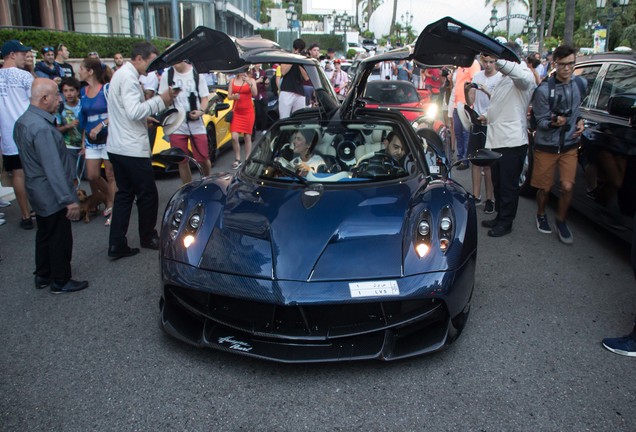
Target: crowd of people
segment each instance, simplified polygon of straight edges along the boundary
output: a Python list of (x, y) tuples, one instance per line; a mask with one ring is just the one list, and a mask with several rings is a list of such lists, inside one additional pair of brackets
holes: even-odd
[[(85, 177), (93, 194), (101, 194), (106, 204), (102, 213), (110, 230), (107, 255), (114, 260), (135, 255), (141, 250), (128, 244), (127, 235), (132, 206), (136, 202), (138, 209), (140, 247), (157, 250), (160, 244), (157, 231), (158, 193), (153, 175), (151, 156), (157, 114), (171, 107), (185, 112), (185, 120), (167, 136), (171, 146), (193, 154), (207, 176), (211, 169), (205, 126), (202, 118), (209, 101), (209, 84), (216, 77), (198, 73), (186, 60), (158, 74), (145, 72), (159, 52), (152, 44), (143, 41), (134, 46), (127, 63), (121, 53), (114, 54), (114, 68), (105, 64), (94, 51), (82, 61), (77, 72), (68, 61), (70, 54), (65, 44), (41, 48), (42, 60), (34, 64), (33, 50), (14, 39), (2, 45), (3, 66), (0, 70), (0, 97), (4, 108), (0, 113), (3, 170), (9, 174), (21, 216), (20, 227), (28, 230), (37, 226), (35, 257), (35, 287), (61, 293), (84, 290), (89, 282), (71, 279), (72, 231), (70, 222), (81, 218), (76, 191), (79, 183)], [(472, 166), (473, 194), (478, 205), (483, 202), (485, 214), (496, 213), (496, 217), (481, 222), (490, 237), (501, 237), (511, 233), (518, 207), (520, 175), (528, 149), (527, 117), (529, 105), (536, 123), (532, 185), (538, 189), (536, 224), (539, 233), (553, 232), (544, 208), (557, 170), (561, 191), (555, 225), (561, 243), (573, 244), (573, 235), (566, 222), (577, 163), (577, 144), (584, 127), (578, 110), (586, 90), (586, 82), (572, 77), (576, 50), (563, 44), (545, 60), (533, 53), (519, 63), (499, 59), (484, 53), (469, 67), (430, 68), (406, 60), (378, 63), (380, 79), (410, 80), (417, 89), (429, 89), (443, 104), (459, 169), (470, 168), (468, 156), (483, 148), (494, 149), (503, 156), (491, 169)], [(253, 132), (264, 131), (269, 89), (277, 93), (280, 119), (314, 103), (313, 87), (305, 70), (297, 64), (281, 64), (276, 67), (273, 83), (259, 64), (236, 72), (228, 82), (228, 100), (233, 101), (231, 131), (235, 170), (250, 155)], [(342, 69), (342, 62), (330, 47), (323, 56), (318, 43), (307, 46), (301, 38), (293, 41), (293, 52), (317, 59), (340, 98), (348, 91), (349, 77)], [(635, 355), (635, 332), (627, 337), (604, 340), (604, 347), (620, 354)], [(322, 162), (308, 152), (299, 152), (299, 164), (309, 171)], [(310, 149), (313, 138), (299, 132), (293, 137), (295, 147)], [(392, 156), (405, 149), (399, 138), (386, 141), (386, 153)], [(182, 182), (192, 181), (189, 164), (185, 161), (178, 166)], [(521, 47), (512, 42), (505, 44), (522, 59)], [(485, 200), (481, 199), (482, 177), (485, 184)], [(243, 136), (244, 152), (242, 156), (239, 135)], [(11, 203), (0, 201), (0, 208)], [(475, 117), (465, 114), (473, 110)]]

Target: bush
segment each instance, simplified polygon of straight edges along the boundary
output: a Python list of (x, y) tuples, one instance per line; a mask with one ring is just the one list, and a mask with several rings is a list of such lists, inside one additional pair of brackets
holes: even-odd
[[(0, 40), (4, 41), (12, 39), (20, 40), (25, 45), (30, 46), (37, 51), (46, 46), (52, 46), (56, 47), (62, 43), (67, 46), (72, 58), (85, 58), (89, 52), (96, 51), (103, 58), (111, 58), (115, 53), (120, 52), (126, 57), (129, 57), (133, 47), (137, 43), (146, 39), (135, 37), (113, 36), (102, 36), (69, 32), (42, 30), (26, 30), (6, 29), (0, 29)], [(163, 39), (154, 39), (150, 41), (159, 49), (160, 53), (171, 44), (173, 40)]]

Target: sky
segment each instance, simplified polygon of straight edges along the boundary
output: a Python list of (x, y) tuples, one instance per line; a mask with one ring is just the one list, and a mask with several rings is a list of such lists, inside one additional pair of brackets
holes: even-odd
[[(397, 15), (396, 22), (400, 22), (400, 16), (408, 12), (414, 15), (412, 26), (417, 35), (428, 24), (446, 16), (450, 16), (480, 31), (489, 24), (492, 6), (484, 7), (484, 0), (398, 0)], [(393, 0), (384, 0), (384, 2), (373, 14), (370, 21), (370, 30), (374, 32), (376, 37), (381, 37), (389, 33), (393, 4)], [(511, 24), (511, 33), (520, 33), (525, 21), (519, 19), (512, 19)], [(522, 5), (518, 4), (513, 7), (512, 13), (527, 14), (527, 10)], [(496, 29), (505, 30), (505, 21), (500, 21)], [(505, 13), (505, 8), (499, 8), (498, 17), (503, 17)]]

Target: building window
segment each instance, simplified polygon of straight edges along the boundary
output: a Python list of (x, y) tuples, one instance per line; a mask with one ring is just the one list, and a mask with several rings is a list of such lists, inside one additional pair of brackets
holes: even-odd
[(73, 16), (73, 11), (72, 0), (62, 0), (62, 10), (63, 28), (67, 30), (71, 30), (71, 31), (75, 30)]
[(180, 3), (180, 15), (181, 33), (181, 37), (183, 37), (191, 32), (198, 26), (204, 24), (204, 12), (202, 4), (192, 3)]

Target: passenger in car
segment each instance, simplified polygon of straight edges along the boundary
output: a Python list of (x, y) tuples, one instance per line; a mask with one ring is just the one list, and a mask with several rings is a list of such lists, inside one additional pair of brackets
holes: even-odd
[(292, 145), (294, 154), (294, 158), (291, 161), (300, 175), (305, 176), (310, 172), (316, 173), (321, 167), (325, 168), (326, 164), (324, 160), (321, 156), (312, 154), (319, 138), (318, 133), (314, 130), (298, 130), (292, 136)]

